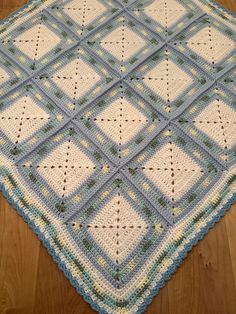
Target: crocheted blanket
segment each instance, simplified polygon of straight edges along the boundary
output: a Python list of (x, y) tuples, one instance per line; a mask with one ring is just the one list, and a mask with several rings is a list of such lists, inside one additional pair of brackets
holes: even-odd
[(236, 20), (234, 15), (224, 10), (210, 0), (34, 0), (0, 24), (0, 182), (2, 191), (43, 242), (58, 265), (87, 302), (100, 313), (142, 313), (191, 248), (196, 244), (235, 201), (236, 113)]

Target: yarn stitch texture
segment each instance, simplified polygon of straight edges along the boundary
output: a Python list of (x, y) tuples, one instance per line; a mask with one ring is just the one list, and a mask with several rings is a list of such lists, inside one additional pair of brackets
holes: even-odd
[(4, 194), (43, 242), (70, 282), (94, 309), (103, 314), (125, 314), (144, 313), (147, 306), (180, 264), (187, 253), (208, 231), (235, 201), (236, 117), (236, 16), (209, 0), (34, 0), (1, 22), (0, 29), (0, 187)]

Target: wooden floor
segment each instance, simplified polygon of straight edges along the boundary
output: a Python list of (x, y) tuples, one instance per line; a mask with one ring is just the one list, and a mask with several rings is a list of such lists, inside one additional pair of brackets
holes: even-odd
[[(83, 300), (69, 283), (37, 238), (0, 193), (0, 314), (90, 314), (95, 313)], [(172, 278), (161, 291), (148, 308), (146, 314), (236, 314), (236, 206), (235, 204), (226, 215), (189, 254), (181, 266)], [(22, 0), (0, 0), (0, 18), (3, 18), (27, 2)], [(224, 7), (236, 12), (236, 0), (218, 0)]]

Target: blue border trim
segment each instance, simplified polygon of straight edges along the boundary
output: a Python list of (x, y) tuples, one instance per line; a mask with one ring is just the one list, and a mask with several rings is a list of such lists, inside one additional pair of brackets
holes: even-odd
[[(164, 287), (167, 281), (171, 278), (174, 273), (182, 263), (186, 256), (191, 251), (193, 247), (197, 245), (199, 241), (203, 239), (210, 229), (214, 227), (215, 225), (225, 214), (236, 201), (236, 194), (235, 192), (228, 202), (220, 209), (218, 214), (212, 218), (204, 228), (197, 234), (193, 240), (189, 242), (179, 254), (178, 258), (172, 263), (169, 268), (164, 274), (162, 279), (150, 293), (148, 297), (146, 297), (145, 301), (139, 308), (136, 314), (143, 314), (146, 309), (148, 305), (152, 303), (153, 299), (158, 293), (160, 289)], [(73, 277), (67, 268), (65, 264), (59, 257), (56, 253), (55, 250), (40, 230), (35, 224), (24, 212), (19, 206), (13, 199), (5, 188), (3, 184), (0, 184), (0, 190), (9, 203), (15, 208), (17, 212), (24, 220), (41, 241), (44, 246), (52, 257), (54, 262), (58, 265), (59, 269), (64, 273), (65, 277), (69, 280), (71, 284), (84, 299), (93, 309), (101, 314), (110, 314), (100, 308), (84, 290)], [(19, 9), (10, 14), (9, 16), (0, 21), (0, 25), (3, 25), (8, 22), (26, 9), (35, 2), (35, 4), (40, 3), (42, 0), (29, 0), (26, 4)], [(206, 4), (210, 5), (214, 5), (216, 9), (217, 9), (228, 14), (234, 18), (236, 18), (236, 13), (233, 12), (225, 8), (214, 0), (207, 0)]]

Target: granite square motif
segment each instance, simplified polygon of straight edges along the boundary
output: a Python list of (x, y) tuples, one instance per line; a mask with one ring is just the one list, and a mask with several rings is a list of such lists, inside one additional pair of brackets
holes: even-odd
[(49, 61), (56, 59), (61, 52), (65, 50), (76, 42), (76, 39), (69, 30), (61, 28), (53, 18), (46, 12), (40, 13), (40, 12), (32, 18), (29, 18), (22, 22), (20, 26), (15, 27), (14, 31), (6, 35), (7, 36), (2, 35), (2, 48), (7, 54), (21, 65), (25, 69), (30, 72), (37, 70), (41, 67), (47, 65)]
[(41, 86), (46, 93), (48, 93), (57, 104), (70, 115), (75, 115), (77, 111), (78, 111), (85, 106), (111, 86), (116, 82), (117, 77), (110, 71), (95, 57), (91, 56), (87, 50), (79, 47), (67, 53), (63, 57), (56, 59), (58, 60), (45, 70), (40, 72), (35, 77), (36, 82)]
[(81, 38), (94, 30), (94, 28), (100, 25), (114, 17), (114, 16), (119, 10), (121, 8), (119, 4), (113, 1), (97, 0), (66, 0), (57, 2), (49, 7), (49, 11), (62, 22)]
[(179, 107), (184, 107), (186, 102), (188, 102), (190, 97), (194, 97), (206, 84), (209, 79), (207, 75), (197, 67), (191, 63), (189, 59), (169, 47), (164, 47), (144, 62), (127, 76), (126, 80), (140, 95), (144, 97), (147, 102), (152, 104), (154, 108), (162, 113), (166, 116), (172, 116), (174, 111), (182, 108)]
[(88, 37), (87, 44), (93, 51), (119, 73), (122, 74), (127, 72), (142, 60), (152, 53), (157, 47), (161, 45), (161, 39), (155, 34), (127, 14), (123, 13), (118, 15), (118, 16), (94, 34)]
[(118, 84), (100, 98), (92, 105), (88, 108), (82, 111), (77, 117), (77, 123), (85, 130), (83, 131), (96, 141), (97, 145), (103, 145), (107, 155), (116, 163), (121, 164), (123, 163), (142, 147), (166, 124), (165, 119), (162, 115), (156, 112), (150, 105), (146, 104), (144, 100), (140, 99), (138, 95), (127, 84)]
[(160, 35), (165, 38), (166, 37), (172, 36), (180, 30), (181, 30), (182, 26), (192, 22), (195, 18), (203, 13), (201, 9), (192, 1), (188, 0), (164, 0), (146, 1), (140, 0), (135, 2), (127, 9), (138, 19), (142, 21)]

